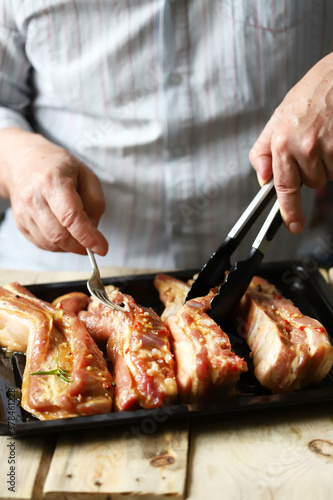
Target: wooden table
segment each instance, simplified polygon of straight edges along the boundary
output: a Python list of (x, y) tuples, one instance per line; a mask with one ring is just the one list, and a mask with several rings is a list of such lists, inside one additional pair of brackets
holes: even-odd
[[(91, 499), (116, 500), (125, 498), (136, 499), (167, 499), (172, 497), (191, 500), (217, 499), (230, 500), (294, 500), (333, 499), (333, 404), (303, 409), (283, 409), (272, 412), (263, 411), (237, 415), (207, 418), (201, 421), (147, 422), (141, 425), (118, 428), (76, 432), (59, 436), (46, 436), (16, 439), (0, 437), (0, 500), (11, 499), (87, 500)], [(41, 273), (10, 271), (0, 271), (0, 286), (16, 279), (23, 284), (82, 279), (86, 279), (88, 275), (80, 273)], [(11, 449), (15, 456), (15, 491), (8, 490), (10, 468), (9, 459)], [(104, 276), (131, 274), (134, 270), (122, 269), (104, 269)], [(330, 276), (326, 272), (325, 277), (333, 283), (333, 271)]]

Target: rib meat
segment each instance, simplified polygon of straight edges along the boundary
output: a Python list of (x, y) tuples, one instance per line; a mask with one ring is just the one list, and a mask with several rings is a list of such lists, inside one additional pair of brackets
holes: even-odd
[(80, 311), (87, 309), (90, 299), (88, 295), (82, 292), (72, 292), (58, 297), (51, 303), (56, 307), (72, 312), (77, 315), (78, 315)]
[(0, 288), (0, 346), (14, 352), (26, 352), (29, 333), (29, 329), (38, 328), (44, 323), (45, 318), (40, 315), (32, 305), (26, 301), (18, 301), (16, 295), (3, 288)]
[(79, 313), (79, 318), (86, 326), (91, 335), (99, 342), (107, 341), (107, 353), (113, 365), (116, 384), (115, 407), (118, 411), (132, 409), (140, 406), (144, 408), (153, 408), (167, 402), (172, 402), (177, 396), (174, 361), (170, 348), (170, 333), (158, 315), (151, 309), (139, 306), (131, 296), (122, 293), (116, 288), (108, 286), (108, 293), (111, 300), (118, 304), (125, 303), (129, 312), (116, 311), (105, 307), (94, 299), (88, 306), (88, 311)]
[[(161, 299), (169, 312), (173, 306), (175, 313), (166, 317), (165, 324), (169, 327), (173, 341), (173, 347), (177, 368), (176, 373), (179, 392), (182, 401), (187, 402), (201, 401), (213, 395), (217, 396), (234, 392), (236, 383), (241, 373), (247, 371), (246, 362), (232, 352), (229, 338), (206, 312), (210, 306), (210, 301), (217, 291), (213, 288), (207, 296), (190, 300), (183, 305), (185, 287), (180, 287), (178, 279), (165, 275), (159, 275), (155, 281), (155, 285), (159, 291)], [(178, 300), (177, 293), (181, 289), (182, 301)]]
[[(42, 420), (105, 413), (111, 411), (112, 399), (112, 378), (102, 354), (84, 326), (75, 314), (67, 312), (37, 298), (19, 284), (14, 283), (1, 290), (2, 297), (6, 296), (12, 312), (12, 322), (26, 325), (27, 342), (26, 363), (23, 377), (21, 406), (26, 410)], [(65, 371), (66, 377), (60, 377), (59, 372), (46, 375), (31, 373), (55, 371), (58, 367)]]
[(164, 320), (168, 317), (176, 314), (183, 305), (190, 287), (187, 283), (170, 276), (163, 274), (157, 274), (154, 280), (154, 287), (158, 290), (161, 302), (162, 301), (165, 307), (160, 319)]
[(319, 383), (327, 374), (333, 365), (333, 349), (325, 328), (316, 320), (305, 315), (289, 300), (281, 296), (274, 285), (259, 277), (255, 277), (241, 301), (235, 316), (235, 320), (239, 330), (247, 342), (253, 354), (254, 373), (259, 382), (264, 386), (277, 393), (291, 391), (302, 388), (312, 383)]

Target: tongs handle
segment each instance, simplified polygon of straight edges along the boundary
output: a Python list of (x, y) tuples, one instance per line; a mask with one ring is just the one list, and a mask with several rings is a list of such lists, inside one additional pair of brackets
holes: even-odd
[(240, 242), (253, 224), (265, 208), (274, 195), (275, 191), (273, 178), (261, 188), (233, 227), (229, 232), (227, 236), (218, 249), (214, 252), (210, 258), (200, 271), (197, 278), (193, 283), (186, 297), (186, 301), (199, 296), (202, 296), (208, 293), (210, 289), (223, 281), (225, 277), (225, 272), (229, 270), (231, 266), (230, 257), (238, 246)]
[(257, 194), (250, 203), (233, 227), (229, 232), (227, 236), (235, 240), (239, 243), (259, 216), (263, 211), (269, 202), (273, 197), (275, 193), (274, 184), (273, 178), (268, 182), (259, 190)]
[(277, 231), (280, 227), (282, 223), (282, 218), (279, 206), (278, 200), (276, 200), (267, 217), (252, 246), (252, 249), (259, 251), (264, 255), (271, 241), (274, 237)]
[(282, 223), (282, 219), (279, 207), (278, 199), (276, 200), (253, 244), (248, 257), (244, 260), (236, 262), (228, 274), (224, 282), (220, 287), (218, 292), (212, 300), (210, 309), (208, 313), (215, 321), (220, 322), (226, 319), (237, 305), (246, 291), (251, 281), (263, 259), (269, 244), (275, 235)]

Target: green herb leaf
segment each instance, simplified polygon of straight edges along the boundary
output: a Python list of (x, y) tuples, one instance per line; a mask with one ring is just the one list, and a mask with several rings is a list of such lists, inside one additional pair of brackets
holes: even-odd
[(48, 371), (43, 371), (31, 372), (30, 375), (49, 375), (58, 374), (59, 370), (58, 368), (56, 369), (55, 369)]
[(57, 351), (57, 353), (55, 362), (57, 367), (57, 368), (47, 371), (41, 371), (31, 372), (30, 375), (55, 375), (59, 378), (64, 382), (69, 383), (73, 381), (70, 377), (70, 371), (66, 369), (61, 368), (59, 365), (59, 355)]
[(63, 381), (67, 383), (73, 382), (71, 381), (73, 380), (69, 378), (64, 375), (61, 372), (56, 375)]
[(59, 367), (60, 372), (64, 373), (65, 374), (70, 374), (70, 371), (66, 369), (60, 368)]

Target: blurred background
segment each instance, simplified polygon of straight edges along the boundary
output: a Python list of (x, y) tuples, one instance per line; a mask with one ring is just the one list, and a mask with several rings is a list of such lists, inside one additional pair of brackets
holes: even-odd
[(320, 266), (323, 267), (333, 267), (333, 181), (329, 181), (327, 185), (316, 190), (316, 194), (315, 207), (312, 219), (310, 223), (311, 229), (311, 236), (306, 243), (305, 242), (299, 250), (300, 259), (311, 255), (318, 260), (321, 259)]
[(9, 204), (8, 200), (4, 200), (3, 198), (0, 198), (0, 221), (2, 221), (4, 214), (4, 213), (6, 209), (9, 205)]

